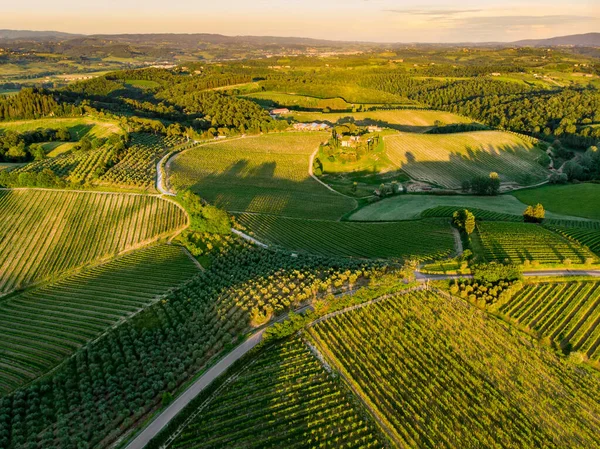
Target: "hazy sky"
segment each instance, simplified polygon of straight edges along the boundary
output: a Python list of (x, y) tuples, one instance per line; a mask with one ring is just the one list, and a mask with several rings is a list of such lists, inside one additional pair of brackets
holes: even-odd
[(600, 31), (600, 0), (532, 0), (526, 1), (502, 0), (430, 0), (207, 0), (1, 0), (0, 28), (17, 29), (54, 30), (88, 34), (99, 33), (143, 33), (156, 32), (195, 33), (200, 32), (233, 35), (265, 35), (310, 37), (330, 39), (399, 42), (507, 41)]

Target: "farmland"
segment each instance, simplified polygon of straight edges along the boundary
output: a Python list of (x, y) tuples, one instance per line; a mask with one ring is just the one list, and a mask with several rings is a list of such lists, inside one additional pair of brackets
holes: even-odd
[[(456, 207), (472, 209), (478, 209), (500, 214), (505, 214), (522, 217), (523, 210), (528, 206), (510, 195), (503, 195), (492, 197), (469, 196), (463, 195), (444, 196), (436, 195), (399, 195), (366, 206), (358, 210), (351, 215), (350, 219), (358, 221), (379, 221), (410, 220), (420, 218), (424, 211), (437, 207)], [(585, 222), (583, 218), (562, 215), (546, 211), (546, 217), (552, 219), (570, 219), (576, 222)]]
[(327, 139), (327, 133), (284, 133), (239, 139), (197, 147), (179, 154), (170, 163), (170, 183), (178, 190), (189, 188), (211, 202), (230, 211), (267, 213), (302, 218), (320, 217), (326, 219), (336, 219), (356, 206), (354, 200), (330, 191), (308, 176), (308, 165), (310, 154), (314, 152), (322, 141)]
[(541, 202), (545, 207), (549, 211), (560, 214), (580, 216), (591, 219), (600, 220), (600, 200), (592, 201), (593, 198), (597, 199), (600, 198), (600, 184), (595, 184), (588, 183), (581, 184), (558, 186), (546, 186), (535, 189), (528, 189), (520, 191), (514, 193), (514, 196), (521, 201), (531, 204)]
[(296, 219), (264, 215), (244, 214), (237, 217), (238, 221), (251, 231), (251, 235), (255, 236), (258, 240), (293, 250), (322, 255), (332, 255), (346, 257), (377, 258), (415, 258), (421, 260), (448, 256), (452, 252), (454, 241), (450, 227), (446, 221), (433, 220), (421, 221), (410, 221), (395, 223), (359, 223)]
[(132, 145), (128, 148), (124, 157), (115, 165), (109, 168), (99, 179), (99, 184), (104, 184), (128, 187), (135, 187), (147, 190), (153, 190), (156, 176), (156, 165), (163, 155), (167, 153), (171, 147), (177, 146), (181, 141), (172, 137), (162, 138), (149, 134), (139, 133), (132, 136)]
[(548, 228), (570, 239), (576, 240), (578, 242), (582, 245), (588, 248), (597, 255), (600, 256), (600, 222), (596, 228), (578, 227), (565, 227), (561, 226), (547, 225)]
[(356, 391), (379, 420), (385, 424), (397, 447), (409, 448), (506, 447), (533, 448), (543, 447), (596, 448), (599, 405), (596, 397), (599, 375), (592, 370), (585, 370), (557, 357), (552, 350), (541, 345), (532, 345), (513, 333), (509, 333), (503, 325), (458, 299), (447, 299), (430, 292), (417, 292), (398, 296), (332, 317), (309, 328), (309, 334), (326, 359)]
[(376, 125), (391, 128), (402, 131), (411, 132), (424, 132), (430, 130), (437, 121), (448, 124), (463, 123), (468, 123), (472, 121), (458, 115), (443, 111), (400, 109), (398, 110), (386, 110), (362, 112), (330, 113), (302, 112), (294, 112), (289, 115), (296, 120), (302, 122), (314, 122), (312, 121), (331, 123), (343, 122), (350, 117), (354, 119), (359, 126)]
[(218, 394), (201, 405), (198, 414), (172, 443), (172, 447), (202, 449), (232, 447), (259, 448), (293, 448), (316, 447), (356, 448), (382, 448), (385, 438), (380, 435), (372, 419), (367, 418), (352, 399), (350, 391), (334, 379), (298, 337), (288, 341), (280, 343), (259, 355), (248, 368), (228, 382)]
[(73, 140), (79, 140), (85, 136), (99, 138), (107, 137), (112, 134), (118, 133), (123, 133), (123, 129), (115, 122), (103, 119), (98, 119), (90, 117), (84, 117), (80, 118), (58, 118), (29, 120), (6, 122), (0, 123), (0, 130), (11, 130), (19, 132), (32, 131), (39, 129), (51, 129), (64, 128), (69, 131)]
[(508, 260), (514, 263), (522, 263), (526, 261), (535, 262), (542, 264), (583, 264), (589, 261), (597, 261), (596, 257), (591, 252), (575, 242), (566, 239), (538, 225), (522, 223), (494, 222), (486, 222), (477, 224), (477, 237), (481, 247), (476, 247), (475, 253), (481, 256), (486, 261), (503, 261)]
[(575, 282), (535, 283), (527, 285), (500, 307), (498, 311), (514, 322), (537, 334), (540, 338), (546, 338), (557, 345), (566, 352), (577, 351), (586, 359), (600, 367), (600, 282)]
[(3, 225), (0, 229), (0, 293), (5, 293), (38, 281), (56, 276), (62, 273), (140, 246), (173, 233), (187, 223), (187, 217), (181, 208), (171, 202), (155, 197), (138, 195), (86, 193), (82, 192), (17, 189), (13, 190), (0, 190), (0, 215)]
[(0, 302), (0, 312), (4, 318), (0, 326), (2, 361), (0, 365), (0, 392), (5, 393), (39, 376), (59, 363), (81, 346), (121, 320), (143, 308), (196, 274), (200, 271), (179, 246), (158, 245), (122, 256), (110, 262), (68, 277), (58, 282), (17, 295)]
[(463, 181), (471, 179), (476, 176), (488, 176), (490, 172), (497, 172), (502, 182), (514, 182), (524, 185), (534, 184), (545, 180), (550, 173), (536, 161), (543, 155), (541, 150), (535, 148), (528, 142), (514, 135), (499, 131), (478, 131), (449, 134), (422, 135), (403, 133), (385, 138), (386, 151), (391, 161), (414, 179), (451, 189), (459, 189)]
[(352, 108), (352, 104), (347, 103), (343, 98), (321, 98), (299, 95), (271, 92), (259, 92), (245, 95), (245, 98), (252, 100), (264, 107), (273, 107), (277, 106), (288, 107), (297, 107), (309, 109), (317, 109), (321, 110), (327, 108), (334, 110), (346, 110)]

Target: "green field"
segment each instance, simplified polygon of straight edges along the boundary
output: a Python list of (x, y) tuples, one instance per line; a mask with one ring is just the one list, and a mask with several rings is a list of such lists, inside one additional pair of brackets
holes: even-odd
[(0, 327), (0, 351), (2, 355), (0, 366), (0, 392), (5, 393), (45, 373), (84, 344), (96, 337), (111, 326), (140, 310), (199, 272), (197, 267), (179, 246), (159, 245), (128, 254), (107, 263), (66, 278), (58, 282), (14, 296), (0, 302), (0, 312), (3, 318)]
[(336, 380), (323, 366), (299, 338), (294, 338), (263, 351), (248, 367), (229, 381), (218, 394), (200, 405), (199, 412), (184, 428), (172, 443), (172, 447), (181, 449), (264, 448), (298, 448), (321, 447), (350, 448), (382, 448), (386, 440), (380, 434), (372, 419), (366, 417), (364, 412), (356, 403), (350, 391)]
[[(420, 218), (422, 213), (426, 210), (442, 206), (452, 206), (471, 209), (478, 209), (501, 214), (515, 215), (521, 217), (527, 205), (521, 202), (511, 195), (503, 195), (490, 197), (459, 195), (444, 196), (436, 195), (422, 195), (399, 195), (371, 204), (360, 209), (351, 215), (350, 220), (361, 221), (381, 221), (410, 220)], [(555, 219), (570, 219), (574, 221), (585, 221), (585, 219), (547, 212), (545, 217)]]
[(144, 89), (149, 89), (156, 88), (161, 86), (159, 82), (148, 80), (144, 80), (129, 79), (125, 80), (126, 84), (133, 87), (138, 87)]
[(414, 179), (451, 189), (460, 189), (462, 181), (467, 181), (476, 176), (487, 176), (492, 172), (497, 172), (502, 182), (515, 182), (522, 185), (534, 184), (546, 180), (549, 172), (536, 161), (544, 154), (541, 150), (534, 148), (532, 144), (512, 134), (499, 131), (477, 131), (463, 133), (422, 135), (403, 133), (385, 138), (386, 152), (391, 161)]
[(447, 112), (431, 110), (419, 110), (401, 109), (399, 110), (386, 110), (363, 112), (349, 113), (328, 113), (306, 112), (293, 112), (289, 116), (300, 122), (311, 122), (315, 121), (333, 124), (340, 122), (346, 122), (348, 118), (352, 118), (357, 124), (362, 126), (373, 125), (396, 129), (400, 131), (413, 132), (424, 132), (430, 130), (434, 125), (436, 121), (440, 121), (446, 124), (465, 123), (469, 123), (473, 121), (458, 115)]
[(582, 184), (555, 186), (545, 186), (534, 189), (527, 189), (516, 192), (513, 195), (522, 201), (531, 204), (542, 203), (547, 210), (555, 213), (582, 217), (593, 219), (600, 220), (600, 184), (585, 183), (587, 184)]
[(360, 396), (380, 422), (384, 423), (397, 447), (414, 448), (553, 448), (598, 448), (598, 419), (600, 407), (597, 397), (600, 374), (594, 370), (573, 364), (559, 357), (549, 348), (527, 341), (520, 335), (508, 331), (505, 325), (459, 299), (445, 298), (429, 292), (417, 292), (399, 296), (331, 317), (309, 328), (309, 333), (327, 361)]
[(523, 223), (491, 222), (484, 222), (477, 225), (477, 238), (474, 243), (475, 254), (481, 256), (486, 262), (495, 261), (502, 262), (506, 260), (515, 263), (521, 263), (527, 260), (531, 262), (535, 261), (541, 264), (563, 264), (567, 260), (574, 264), (584, 264), (588, 258), (597, 262), (597, 257), (579, 244), (563, 237), (538, 225)]
[(558, 283), (538, 283), (527, 285), (500, 307), (498, 311), (525, 328), (536, 333), (539, 337), (546, 338), (555, 343), (566, 352), (577, 351), (594, 364), (600, 367), (600, 282), (560, 282)]
[(207, 200), (230, 211), (267, 213), (302, 218), (336, 219), (355, 207), (355, 201), (330, 191), (308, 176), (309, 157), (328, 136), (324, 133), (281, 133), (245, 138), (205, 145), (180, 153), (170, 162), (170, 181), (177, 191), (189, 188)]
[(2, 223), (0, 230), (0, 293), (5, 293), (38, 281), (56, 276), (66, 271), (97, 261), (111, 257), (120, 252), (135, 248), (171, 234), (186, 225), (187, 217), (184, 211), (172, 202), (150, 196), (119, 194), (103, 194), (84, 192), (18, 189), (14, 190), (0, 190), (0, 216)]
[(414, 258), (422, 260), (449, 256), (454, 246), (454, 238), (448, 222), (444, 220), (411, 221), (392, 223), (361, 223), (295, 219), (265, 215), (246, 214), (237, 216), (238, 221), (248, 229), (252, 235), (260, 241), (295, 251), (330, 256), (370, 258)]
[(123, 133), (123, 129), (119, 126), (117, 122), (89, 117), (83, 117), (79, 118), (54, 118), (5, 122), (0, 123), (0, 131), (4, 129), (20, 132), (31, 131), (38, 129), (52, 129), (65, 128), (70, 132), (73, 139), (78, 140), (85, 136), (100, 138), (106, 137), (116, 133), (118, 134)]
[(333, 110), (347, 110), (352, 108), (352, 104), (348, 103), (343, 98), (325, 98), (325, 99), (314, 97), (274, 92), (258, 92), (246, 95), (243, 97), (255, 102), (264, 107), (298, 107), (308, 109), (318, 109), (322, 110), (326, 108)]
[(572, 227), (556, 226), (552, 224), (545, 226), (567, 238), (575, 240), (584, 246), (588, 248), (597, 255), (600, 256), (600, 222), (596, 228)]

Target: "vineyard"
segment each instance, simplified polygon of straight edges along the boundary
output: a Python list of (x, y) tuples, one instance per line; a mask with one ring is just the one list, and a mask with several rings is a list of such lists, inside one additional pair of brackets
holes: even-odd
[(458, 448), (475, 447), (498, 448), (599, 448), (600, 444), (597, 437), (600, 407), (597, 392), (600, 376), (593, 370), (586, 370), (557, 357), (549, 348), (530, 344), (481, 311), (458, 299), (443, 298), (431, 292), (422, 291), (399, 296), (334, 316), (309, 328), (309, 335), (329, 363), (360, 396), (391, 436), (398, 447), (413, 448)]
[(569, 239), (575, 240), (582, 245), (588, 248), (597, 255), (600, 256), (600, 223), (596, 222), (597, 227), (594, 228), (590, 227), (560, 227), (549, 225), (547, 227)]
[[(477, 220), (488, 221), (499, 221), (522, 222), (524, 218), (521, 216), (508, 214), (473, 208), (467, 209), (474, 214)], [(455, 212), (466, 208), (455, 206), (440, 206), (425, 210), (421, 214), (421, 218), (427, 218), (438, 217), (451, 218)]]
[(600, 282), (562, 282), (558, 283), (537, 283), (527, 285), (497, 310), (513, 321), (536, 333), (541, 337), (547, 338), (567, 352), (572, 350), (581, 353), (584, 357), (600, 366)]
[(360, 411), (351, 397), (351, 393), (328, 372), (300, 339), (294, 338), (265, 351), (242, 373), (233, 377), (217, 395), (200, 406), (199, 413), (184, 429), (169, 447), (184, 449), (188, 448), (201, 449), (233, 447), (256, 448), (299, 448), (322, 447), (349, 448), (382, 448), (384, 444), (375, 424)]
[(131, 186), (149, 190), (153, 189), (156, 176), (156, 166), (158, 162), (171, 148), (176, 146), (181, 143), (180, 139), (173, 137), (163, 137), (150, 134), (139, 133), (132, 135), (132, 144), (127, 150), (123, 158), (99, 178), (99, 183), (127, 187)]
[(388, 223), (360, 223), (296, 219), (264, 215), (244, 214), (237, 216), (238, 221), (250, 230), (251, 234), (260, 241), (279, 246), (295, 251), (300, 251), (322, 255), (371, 258), (415, 258), (419, 260), (434, 259), (448, 256), (453, 251), (454, 239), (449, 224), (445, 221), (435, 220)]
[(181, 153), (170, 161), (170, 183), (178, 191), (189, 188), (210, 202), (234, 212), (256, 212), (304, 218), (336, 219), (355, 207), (355, 201), (328, 190), (308, 175), (309, 157), (329, 135), (325, 133), (282, 133), (239, 139), (201, 146)]
[(499, 131), (479, 131), (462, 133), (427, 135), (408, 133), (390, 136), (385, 139), (388, 158), (414, 179), (453, 189), (461, 189), (461, 183), (476, 176), (487, 176), (492, 172), (497, 172), (502, 182), (514, 182), (524, 185), (531, 185), (545, 180), (549, 172), (537, 162), (544, 152), (535, 148), (528, 142), (515, 135)]
[(486, 261), (503, 261), (508, 260), (514, 263), (522, 263), (526, 261), (535, 262), (542, 264), (580, 264), (596, 262), (597, 258), (590, 251), (573, 241), (568, 240), (549, 230), (537, 225), (521, 223), (495, 222), (485, 222), (477, 224), (477, 234), (482, 248), (475, 251)]
[(3, 318), (0, 327), (0, 353), (0, 392), (5, 393), (37, 377), (59, 363), (81, 346), (124, 318), (136, 312), (198, 273), (198, 268), (180, 247), (160, 245), (131, 253), (105, 264), (66, 278), (58, 282), (11, 297), (0, 303), (0, 312)]
[[(351, 289), (381, 275), (385, 271), (376, 264), (348, 259), (329, 259), (299, 255), (295, 259), (284, 253), (264, 250), (241, 243), (221, 253), (206, 270), (193, 277), (189, 282), (104, 334), (83, 348), (38, 382), (0, 399), (0, 447), (26, 447), (34, 445), (43, 449), (81, 447), (106, 448), (143, 416), (158, 405), (164, 392), (174, 394), (179, 386), (217, 357), (225, 354), (254, 326), (268, 321), (274, 315), (332, 292)], [(142, 284), (136, 280), (136, 289)]]
[(5, 293), (37, 281), (55, 276), (61, 273), (114, 255), (122, 251), (132, 249), (173, 233), (187, 224), (187, 217), (184, 211), (173, 203), (156, 197), (139, 195), (87, 193), (70, 191), (28, 190), (0, 190), (0, 215), (2, 222), (0, 229), (0, 293)]

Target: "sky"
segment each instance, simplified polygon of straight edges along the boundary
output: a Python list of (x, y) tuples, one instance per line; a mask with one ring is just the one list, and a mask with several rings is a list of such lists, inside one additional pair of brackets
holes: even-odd
[(140, 33), (216, 33), (228, 35), (293, 36), (340, 40), (383, 42), (461, 42), (511, 41), (600, 31), (600, 0), (530, 0), (526, 1), (506, 0), (419, 0), (143, 0), (1, 0), (0, 29), (52, 30), (85, 34)]

